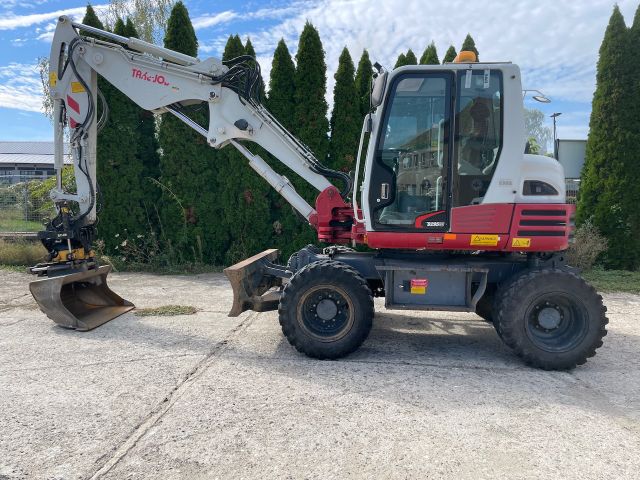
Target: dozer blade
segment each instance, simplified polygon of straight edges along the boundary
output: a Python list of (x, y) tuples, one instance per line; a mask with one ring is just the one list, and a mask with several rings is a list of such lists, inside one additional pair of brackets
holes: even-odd
[(95, 328), (133, 309), (135, 305), (123, 299), (107, 287), (107, 275), (111, 270), (111, 266), (102, 266), (97, 269), (42, 279), (31, 282), (29, 286), (31, 292), (43, 313), (60, 326), (81, 331), (87, 331)]
[(274, 310), (278, 308), (279, 292), (268, 291), (273, 287), (282, 285), (282, 279), (269, 274), (266, 267), (276, 260), (280, 251), (276, 249), (270, 249), (262, 252), (225, 269), (224, 272), (231, 284), (234, 296), (232, 308), (227, 316), (236, 317), (248, 309), (259, 312)]

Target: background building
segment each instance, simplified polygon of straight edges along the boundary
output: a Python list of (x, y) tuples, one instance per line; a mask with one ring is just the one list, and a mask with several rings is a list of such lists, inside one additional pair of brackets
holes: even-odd
[(558, 139), (557, 143), (558, 161), (563, 165), (565, 172), (567, 196), (568, 201), (572, 203), (576, 203), (578, 193), (580, 184), (580, 177), (585, 160), (587, 140), (565, 139)]
[[(0, 183), (5, 184), (11, 184), (18, 183), (35, 179), (44, 179), (49, 177), (55, 175), (54, 164), (54, 142), (50, 141), (41, 141), (37, 142), (27, 141), (16, 142), (8, 141), (0, 141)], [(65, 143), (65, 156), (68, 156), (68, 145)], [(65, 163), (71, 163), (70, 158), (65, 158)]]

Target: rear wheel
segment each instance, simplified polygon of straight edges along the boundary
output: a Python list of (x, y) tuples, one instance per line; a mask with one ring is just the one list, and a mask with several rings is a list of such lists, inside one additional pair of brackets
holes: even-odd
[(606, 308), (602, 303), (602, 297), (578, 275), (565, 270), (546, 269), (524, 272), (500, 288), (496, 301), (495, 318), (496, 328), (503, 341), (530, 365), (547, 370), (566, 370), (585, 363), (602, 344), (602, 339), (606, 334)]
[(336, 359), (350, 354), (360, 346), (368, 336), (372, 325), (373, 311), (373, 299), (366, 281), (352, 268), (339, 262), (323, 260), (309, 264), (294, 274), (283, 290), (279, 308), (279, 319), (284, 334), (290, 343), (299, 351), (311, 357), (323, 359)]
[(486, 293), (478, 302), (476, 306), (476, 314), (489, 323), (493, 323), (493, 303), (494, 297), (493, 293)]

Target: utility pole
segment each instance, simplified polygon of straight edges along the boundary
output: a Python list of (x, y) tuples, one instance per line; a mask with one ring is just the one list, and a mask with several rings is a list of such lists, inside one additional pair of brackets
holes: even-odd
[(549, 116), (553, 119), (553, 131), (554, 153), (554, 157), (557, 161), (558, 157), (558, 147), (557, 143), (556, 124), (556, 120), (558, 116), (562, 115), (562, 113), (560, 112), (556, 112)]

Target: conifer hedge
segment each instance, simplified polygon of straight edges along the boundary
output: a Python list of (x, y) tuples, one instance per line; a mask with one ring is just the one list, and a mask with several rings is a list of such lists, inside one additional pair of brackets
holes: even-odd
[(631, 28), (627, 28), (619, 8), (615, 5), (600, 48), (597, 69), (597, 86), (594, 94), (585, 162), (583, 169), (577, 213), (578, 225), (590, 220), (608, 240), (608, 249), (604, 256), (605, 266), (612, 268), (637, 269), (640, 265), (640, 190), (638, 183), (640, 177), (640, 108), (638, 71), (637, 62), (629, 60), (629, 53), (636, 54), (640, 48), (640, 9)]

